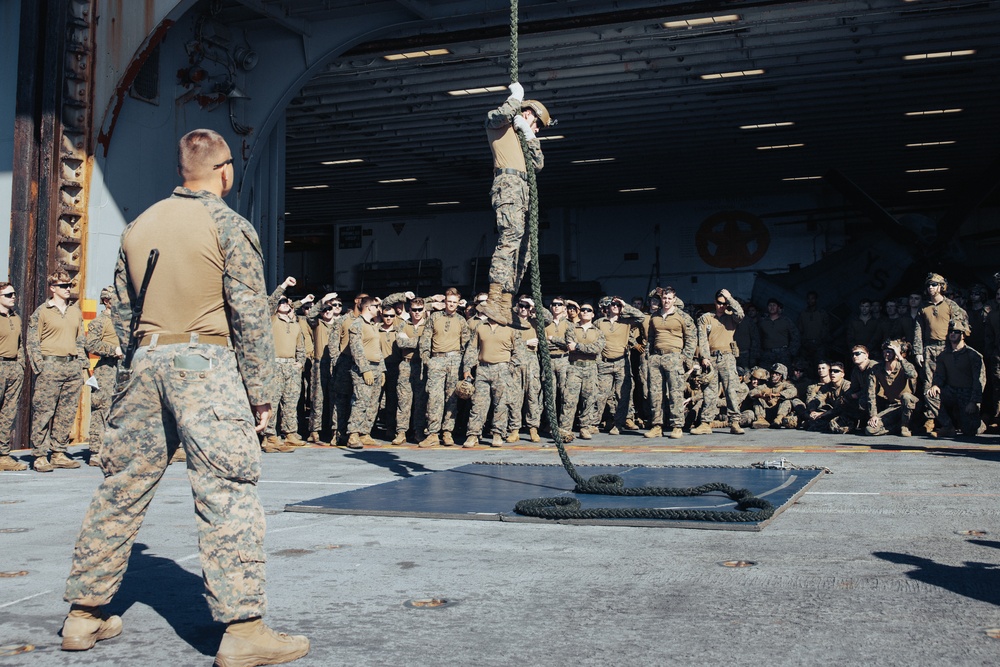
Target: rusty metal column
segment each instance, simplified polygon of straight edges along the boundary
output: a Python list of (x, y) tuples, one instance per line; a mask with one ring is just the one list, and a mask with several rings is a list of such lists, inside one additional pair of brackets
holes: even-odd
[[(90, 176), (93, 81), (92, 71), (94, 31), (93, 0), (40, 0), (22, 3), (19, 50), (12, 193), (10, 276), (22, 297), (19, 309), (26, 326), (31, 312), (48, 297), (46, 277), (53, 270), (64, 269), (72, 276), (77, 298), (82, 294), (86, 227), (87, 188)], [(22, 449), (28, 442), (33, 377), (27, 369), (13, 445)]]

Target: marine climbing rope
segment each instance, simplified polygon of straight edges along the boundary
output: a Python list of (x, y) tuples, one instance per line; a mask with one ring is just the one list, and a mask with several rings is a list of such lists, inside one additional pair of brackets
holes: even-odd
[[(736, 509), (731, 511), (689, 510), (646, 508), (596, 508), (582, 509), (578, 499), (570, 497), (558, 497), (523, 500), (516, 503), (514, 511), (522, 515), (554, 519), (643, 518), (732, 522), (759, 522), (771, 517), (776, 509), (770, 502), (756, 497), (748, 489), (738, 489), (723, 483), (712, 483), (689, 488), (653, 487), (626, 487), (621, 476), (612, 474), (597, 475), (585, 480), (579, 473), (567, 454), (559, 428), (549, 344), (543, 329), (538, 337), (538, 347), (545, 411), (548, 416), (548, 425), (564, 468), (576, 484), (574, 493), (622, 496), (665, 496), (682, 497), (699, 496), (714, 492), (722, 492), (736, 503)], [(529, 265), (533, 299), (538, 323), (544, 323), (538, 249), (538, 194), (536, 176), (526, 139), (522, 133), (520, 139), (527, 169), (529, 192), (528, 224), (530, 261)], [(518, 82), (518, 0), (511, 0), (510, 40), (510, 83)]]

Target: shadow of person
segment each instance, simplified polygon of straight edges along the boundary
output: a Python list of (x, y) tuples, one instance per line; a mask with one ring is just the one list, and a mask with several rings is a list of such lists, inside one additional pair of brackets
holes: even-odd
[(396, 453), (374, 450), (362, 450), (358, 451), (349, 451), (344, 458), (352, 458), (364, 461), (385, 468), (398, 477), (407, 478), (414, 477), (413, 472), (424, 473), (438, 472), (421, 464), (401, 459)]
[(908, 578), (941, 588), (969, 598), (1000, 606), (1000, 566), (990, 563), (967, 562), (960, 566), (944, 565), (933, 560), (912, 555), (892, 552), (872, 552), (875, 557), (894, 563), (914, 566), (916, 569), (907, 573)]
[(201, 577), (186, 570), (174, 561), (146, 553), (148, 546), (141, 543), (135, 543), (121, 587), (107, 608), (109, 613), (123, 615), (135, 602), (147, 605), (167, 621), (179, 637), (202, 654), (214, 656), (218, 649), (226, 626), (213, 620), (207, 603), (204, 597), (204, 585)]

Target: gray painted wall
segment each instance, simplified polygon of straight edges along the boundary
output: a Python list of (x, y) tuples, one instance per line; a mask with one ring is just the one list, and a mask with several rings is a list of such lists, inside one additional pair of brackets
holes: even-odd
[(0, 279), (7, 280), (9, 276), (10, 216), (12, 204), (12, 190), (13, 148), (16, 90), (20, 10), (20, 0), (0, 0), (0, 211), (6, 212), (8, 225), (0, 225)]

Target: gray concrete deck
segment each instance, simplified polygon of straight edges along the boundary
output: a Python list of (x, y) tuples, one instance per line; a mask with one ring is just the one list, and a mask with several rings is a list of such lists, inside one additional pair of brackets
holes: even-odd
[[(1000, 441), (993, 435), (972, 443), (914, 438), (831, 436), (785, 431), (756, 431), (739, 438), (724, 433), (674, 440), (601, 435), (570, 450), (574, 462), (694, 465), (741, 465), (783, 457), (801, 466), (825, 466), (833, 470), (762, 532), (554, 525), (287, 513), (285, 504), (477, 461), (558, 462), (555, 452), (525, 443), (502, 451), (379, 447), (358, 452), (316, 447), (267, 456), (260, 493), (268, 515), (268, 620), (276, 629), (310, 635), (313, 649), (300, 665), (861, 665), (997, 665), (1000, 643), (986, 632), (1000, 626), (1000, 526), (998, 520)], [(81, 655), (59, 652), (57, 633), (66, 610), (62, 590), (76, 533), (100, 472), (96, 468), (0, 474), (0, 572), (28, 574), (0, 579), (0, 655), (14, 646), (35, 645), (32, 652), (0, 658), (2, 664), (29, 665), (210, 664), (223, 629), (211, 621), (203, 598), (192, 505), (184, 469), (176, 464), (168, 471), (143, 527), (125, 582), (111, 609), (124, 617), (125, 633)], [(412, 609), (405, 601), (430, 598), (453, 600), (451, 607)], [(753, 567), (727, 568), (719, 563), (732, 560), (756, 561)]]

